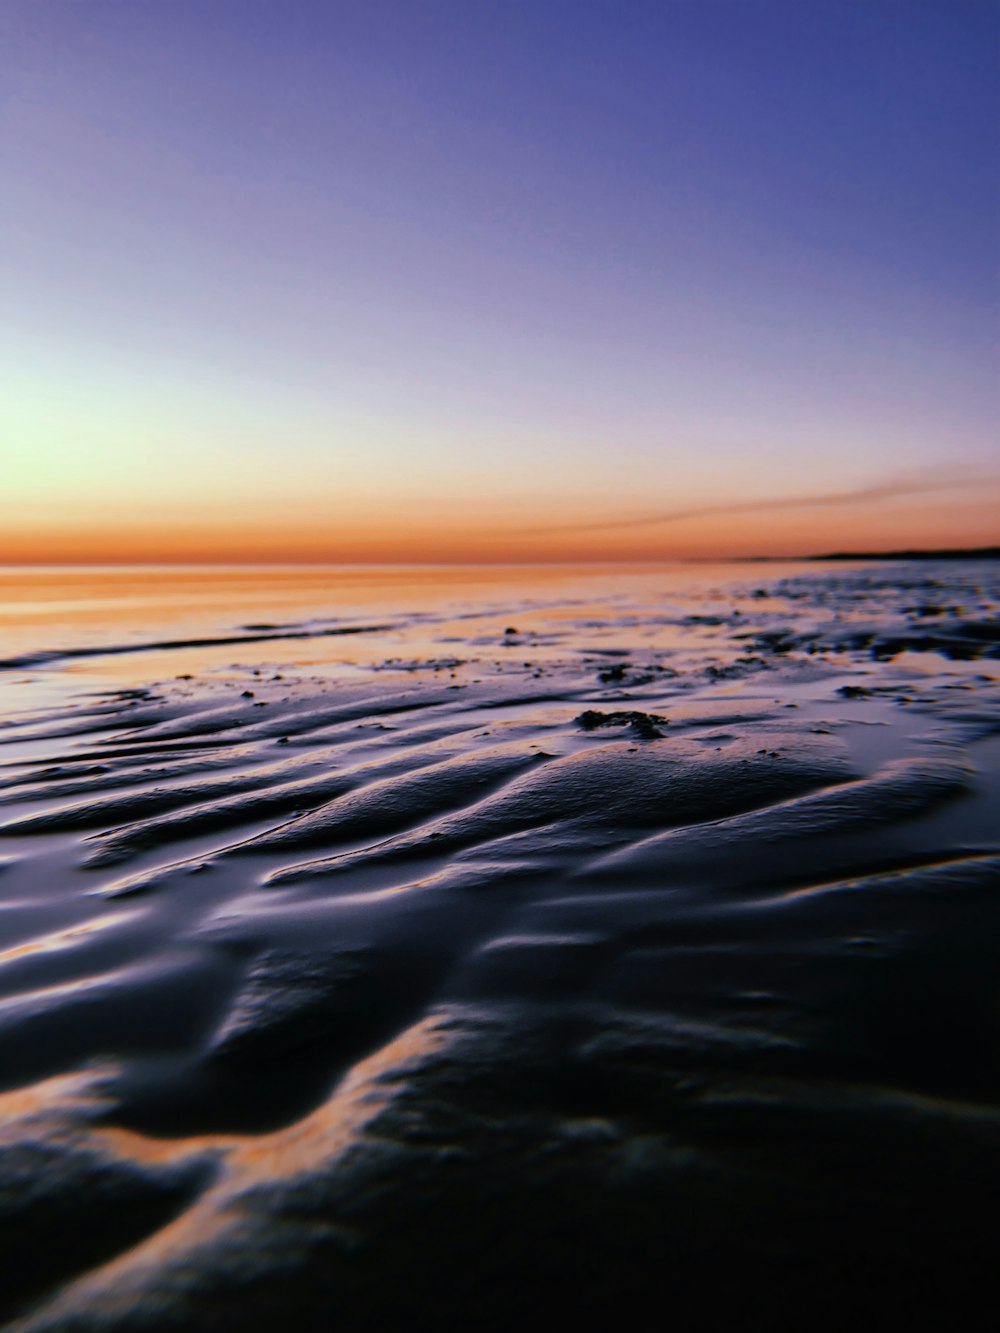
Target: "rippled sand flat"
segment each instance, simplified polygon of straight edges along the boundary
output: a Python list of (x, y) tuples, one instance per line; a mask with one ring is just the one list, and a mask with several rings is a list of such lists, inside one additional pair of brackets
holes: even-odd
[(991, 1215), (1000, 1189), (1000, 584), (995, 563), (899, 564), (482, 575), (434, 590), (382, 578), (322, 605), (325, 575), (251, 603), (254, 585), (176, 594), (188, 609), (98, 609), (58, 630), (43, 597), (9, 632), (0, 676), (7, 711), (0, 735), (0, 1314), (16, 1330), (536, 1328), (544, 1303), (617, 1326), (837, 1328), (886, 1318), (991, 1327), (969, 1311), (994, 1267)]

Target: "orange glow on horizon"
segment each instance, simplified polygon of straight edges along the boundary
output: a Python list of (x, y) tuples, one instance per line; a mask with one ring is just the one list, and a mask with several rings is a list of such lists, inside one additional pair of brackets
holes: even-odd
[(548, 525), (535, 514), (520, 521), (470, 510), (463, 516), (440, 508), (437, 512), (322, 519), (305, 507), (301, 515), (286, 514), (269, 522), (252, 515), (214, 522), (205, 513), (184, 521), (165, 514), (140, 521), (119, 518), (7, 524), (0, 538), (0, 564), (489, 563), (640, 561), (812, 555), (830, 551), (983, 546), (1000, 542), (996, 487), (986, 487), (975, 496), (947, 505), (926, 494), (870, 503), (738, 510), (660, 521), (625, 519), (618, 523), (608, 513), (555, 511)]

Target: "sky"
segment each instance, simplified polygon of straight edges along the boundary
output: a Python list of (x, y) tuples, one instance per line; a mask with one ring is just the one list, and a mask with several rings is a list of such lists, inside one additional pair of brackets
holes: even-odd
[(697, 558), (1000, 543), (1000, 225), (1000, 5), (991, 0), (278, 0), (2, 0), (0, 17), (0, 561), (520, 560)]

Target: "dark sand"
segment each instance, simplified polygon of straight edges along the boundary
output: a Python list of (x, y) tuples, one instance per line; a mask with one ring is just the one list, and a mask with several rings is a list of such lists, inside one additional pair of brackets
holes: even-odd
[[(643, 1328), (987, 1327), (1000, 1185), (1000, 655), (997, 566), (961, 563), (739, 571), (684, 598), (654, 576), (605, 600), (514, 587), (502, 604), (239, 625), (220, 619), (213, 632), (18, 642), (3, 665), (16, 708), (0, 732), (0, 1317), (19, 1330), (504, 1329), (590, 1321)], [(106, 664), (131, 658), (128, 681)]]

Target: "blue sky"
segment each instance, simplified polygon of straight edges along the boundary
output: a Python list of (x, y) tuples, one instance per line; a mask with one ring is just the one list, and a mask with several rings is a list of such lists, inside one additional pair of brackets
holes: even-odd
[[(1, 418), (13, 523), (24, 542), (87, 525), (106, 533), (159, 517), (165, 530), (225, 531), (234, 501), (269, 553), (293, 521), (325, 532), (329, 555), (353, 551), (350, 534), (430, 523), (461, 538), (473, 511), (502, 533), (535, 522), (558, 528), (678, 509), (941, 481), (940, 530), (971, 525), (982, 539), (984, 488), (997, 466), (998, 5), (972, 0), (693, 0), (502, 3), (263, 3), (259, 0), (58, 3), (10, 0), (0, 16), (0, 158), (6, 183), (0, 275), (9, 294), (4, 352), (11, 390)], [(925, 525), (926, 499), (910, 517)]]

